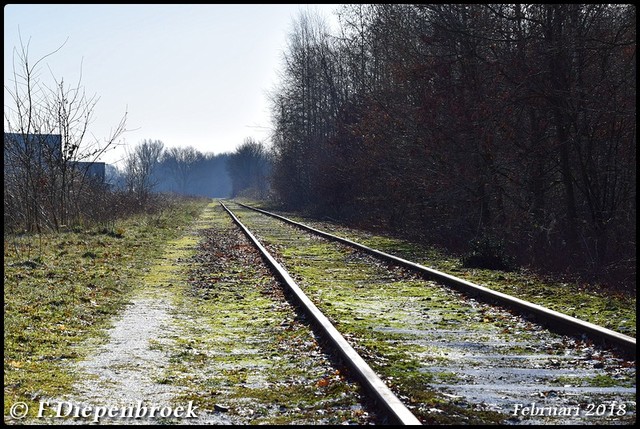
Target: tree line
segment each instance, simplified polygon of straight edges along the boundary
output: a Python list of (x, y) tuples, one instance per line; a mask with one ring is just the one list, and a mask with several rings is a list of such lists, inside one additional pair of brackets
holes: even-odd
[(635, 134), (636, 64), (635, 9), (633, 5), (580, 4), (349, 4), (338, 10), (339, 29), (331, 33), (320, 16), (304, 12), (295, 20), (283, 58), (282, 79), (271, 95), (274, 122), (272, 187), (275, 199), (286, 208), (308, 210), (316, 214), (399, 231), (460, 252), (468, 251), (471, 243), (498, 241), (520, 263), (558, 271), (570, 271), (635, 284), (636, 173)]
[(230, 154), (223, 154), (203, 153), (191, 146), (166, 148), (162, 140), (144, 139), (130, 150), (125, 157), (122, 167), (114, 170), (108, 180), (114, 186), (137, 196), (140, 201), (155, 193), (168, 193), (204, 197), (227, 197), (230, 193), (231, 186), (230, 178), (226, 170), (226, 165)]
[[(98, 99), (96, 95), (89, 96), (79, 80), (74, 86), (55, 76), (48, 82), (41, 78), (42, 67), (47, 57), (56, 53), (61, 47), (34, 61), (29, 55), (29, 42), (13, 50), (13, 73), (5, 87), (4, 154), (4, 233), (38, 233), (99, 224), (112, 224), (115, 219), (138, 212), (152, 212), (170, 201), (162, 196), (168, 194), (207, 197), (249, 196), (264, 198), (267, 193), (267, 180), (271, 159), (264, 143), (248, 138), (232, 153), (215, 154), (201, 152), (192, 147), (165, 147), (161, 140), (145, 139), (127, 151), (122, 167), (107, 165), (99, 161), (103, 154), (122, 145), (118, 140), (126, 131), (126, 112), (110, 136), (101, 141), (88, 137), (88, 128)], [(102, 174), (95, 175), (96, 166)]]
[(131, 150), (124, 159), (124, 166), (111, 172), (109, 180), (113, 185), (135, 195), (141, 201), (156, 193), (173, 193), (181, 195), (222, 198), (244, 196), (263, 199), (267, 197), (268, 189), (268, 179), (271, 161), (269, 152), (264, 143), (251, 138), (247, 138), (238, 146), (234, 152), (221, 154), (203, 153), (191, 146), (166, 148), (161, 140), (144, 139)]

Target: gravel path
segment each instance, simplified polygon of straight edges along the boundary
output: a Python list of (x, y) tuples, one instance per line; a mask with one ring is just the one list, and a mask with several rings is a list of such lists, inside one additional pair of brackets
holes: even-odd
[(133, 404), (140, 400), (159, 405), (170, 405), (171, 398), (177, 393), (176, 388), (167, 384), (160, 384), (156, 381), (162, 377), (162, 372), (168, 363), (168, 357), (152, 347), (152, 340), (161, 332), (167, 341), (171, 341), (166, 337), (176, 329), (170, 324), (170, 307), (167, 295), (155, 298), (136, 298), (110, 330), (108, 344), (102, 347), (100, 351), (88, 360), (80, 364), (80, 369), (93, 376), (79, 385), (80, 394), (96, 404), (109, 402), (115, 404)]
[[(153, 297), (140, 295), (134, 299), (108, 332), (108, 341), (86, 360), (78, 364), (78, 372), (84, 375), (76, 386), (77, 392), (73, 397), (62, 400), (50, 400), (50, 409), (43, 414), (49, 417), (50, 423), (71, 423), (84, 424), (98, 420), (102, 424), (230, 424), (221, 414), (213, 414), (185, 404), (175, 403), (174, 399), (183, 389), (163, 381), (163, 374), (169, 363), (169, 356), (159, 349), (158, 344), (171, 345), (180, 332), (171, 315), (174, 309), (171, 303), (171, 296), (167, 293), (158, 293)], [(62, 415), (68, 414), (71, 420), (57, 418), (57, 405), (62, 403)], [(87, 417), (72, 417), (80, 410), (87, 410)], [(110, 418), (107, 411), (100, 411), (99, 407), (115, 410)]]

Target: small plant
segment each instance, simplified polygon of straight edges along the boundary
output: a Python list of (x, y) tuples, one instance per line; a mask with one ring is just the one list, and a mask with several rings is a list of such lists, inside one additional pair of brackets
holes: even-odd
[(463, 267), (470, 268), (479, 268), (497, 270), (512, 271), (515, 267), (515, 262), (513, 257), (508, 254), (505, 245), (504, 240), (492, 235), (484, 235), (479, 238), (475, 239), (470, 242), (471, 251), (462, 258)]
[(88, 251), (81, 256), (85, 258), (95, 259), (97, 256), (94, 252)]
[(123, 238), (125, 233), (124, 229), (120, 227), (116, 228), (106, 228), (107, 227), (100, 229), (97, 233), (102, 234), (115, 238)]

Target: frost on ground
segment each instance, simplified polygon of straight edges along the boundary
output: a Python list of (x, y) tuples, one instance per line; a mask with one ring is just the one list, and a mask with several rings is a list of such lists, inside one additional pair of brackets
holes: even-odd
[[(170, 294), (157, 291), (151, 296), (140, 295), (133, 299), (109, 331), (107, 342), (86, 360), (78, 364), (79, 380), (76, 386), (76, 393), (71, 397), (58, 400), (50, 400), (41, 414), (53, 423), (68, 423), (159, 424), (179, 423), (183, 424), (214, 423), (224, 424), (228, 423), (221, 414), (210, 415), (194, 406), (174, 402), (174, 398), (181, 391), (180, 387), (165, 383), (163, 374), (169, 363), (169, 356), (159, 348), (158, 344), (171, 344), (180, 333), (171, 316), (173, 309)], [(100, 406), (112, 411), (112, 417)]]
[(99, 352), (88, 360), (80, 364), (80, 368), (92, 376), (79, 385), (80, 394), (95, 403), (102, 403), (106, 400), (115, 404), (133, 404), (139, 400), (160, 405), (170, 405), (170, 401), (176, 392), (176, 387), (165, 384), (159, 384), (156, 380), (161, 379), (163, 370), (167, 363), (167, 356), (152, 347), (152, 340), (160, 333), (166, 335), (172, 331), (169, 319), (169, 305), (166, 297), (159, 298), (139, 298), (133, 301), (109, 333), (109, 341)]

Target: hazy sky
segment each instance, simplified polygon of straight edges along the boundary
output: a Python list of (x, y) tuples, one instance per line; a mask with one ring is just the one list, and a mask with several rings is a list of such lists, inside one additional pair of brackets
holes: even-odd
[[(99, 96), (91, 126), (92, 135), (102, 141), (118, 123), (127, 110), (127, 131), (121, 140), (132, 147), (144, 139), (160, 139), (167, 146), (193, 146), (203, 152), (219, 153), (232, 151), (248, 137), (263, 141), (269, 137), (271, 125), (267, 93), (276, 84), (287, 39), (293, 21), (301, 10), (317, 11), (335, 28), (337, 5), (278, 4), (266, 5), (241, 4), (221, 5), (136, 5), (118, 4), (88, 5), (17, 4), (4, 6), (4, 86), (11, 84), (14, 47), (20, 47), (19, 32), (24, 43), (29, 42), (29, 57), (33, 61), (63, 45), (60, 51), (45, 60), (40, 70), (40, 79), (47, 82), (51, 73), (67, 82), (76, 82), (82, 72), (82, 83), (88, 95)], [(120, 148), (103, 157), (102, 161), (113, 163), (125, 154)], [(8, 101), (5, 90), (5, 110)]]

